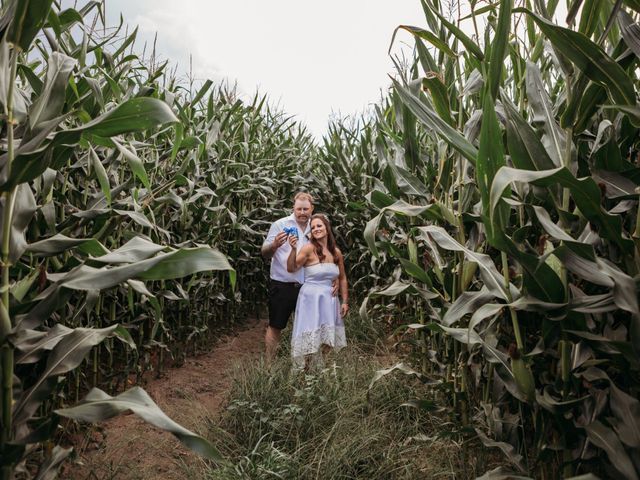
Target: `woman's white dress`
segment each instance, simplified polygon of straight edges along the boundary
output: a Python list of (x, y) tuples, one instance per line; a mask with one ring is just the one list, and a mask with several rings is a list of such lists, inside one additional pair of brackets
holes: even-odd
[(339, 267), (333, 263), (318, 263), (304, 268), (305, 279), (298, 296), (296, 307), (291, 344), (291, 351), (294, 363), (299, 366), (304, 366), (304, 356), (319, 352), (321, 345), (326, 344), (337, 350), (347, 345), (344, 324), (340, 314), (340, 305), (337, 297), (332, 295), (332, 281), (339, 276)]

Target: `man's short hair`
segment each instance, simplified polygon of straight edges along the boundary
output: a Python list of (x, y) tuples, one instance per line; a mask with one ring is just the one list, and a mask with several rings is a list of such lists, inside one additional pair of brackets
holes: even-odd
[(314, 200), (311, 194), (310, 194), (306, 192), (298, 192), (294, 197), (293, 202), (294, 200), (294, 205), (297, 200), (308, 201), (309, 201), (312, 206), (314, 205)]

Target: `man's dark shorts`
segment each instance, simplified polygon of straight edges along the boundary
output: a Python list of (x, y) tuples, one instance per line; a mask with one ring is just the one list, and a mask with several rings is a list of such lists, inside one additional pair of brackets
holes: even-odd
[(297, 283), (285, 283), (271, 279), (269, 290), (269, 326), (281, 330), (285, 328), (289, 318), (295, 310), (297, 299), (301, 284)]

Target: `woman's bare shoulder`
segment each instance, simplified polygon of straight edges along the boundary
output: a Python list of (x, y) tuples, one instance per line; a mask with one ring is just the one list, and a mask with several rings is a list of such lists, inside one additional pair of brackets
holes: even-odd
[(309, 253), (314, 251), (314, 248), (313, 244), (309, 243), (305, 245), (300, 249), (299, 253)]

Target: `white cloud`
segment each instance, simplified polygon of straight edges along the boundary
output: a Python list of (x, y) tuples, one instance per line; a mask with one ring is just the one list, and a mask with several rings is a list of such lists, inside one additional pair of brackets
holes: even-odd
[[(157, 49), (161, 57), (179, 65), (179, 72), (185, 77), (189, 67), (189, 55), (193, 56), (193, 73), (196, 78), (237, 81), (240, 90), (251, 96), (257, 88), (285, 110), (306, 123), (312, 132), (319, 136), (325, 131), (328, 119), (334, 111), (348, 116), (357, 113), (380, 99), (380, 89), (385, 89), (389, 83), (388, 75), (395, 71), (387, 52), (393, 31), (400, 24), (422, 26), (426, 24), (419, 0), (269, 0), (107, 0), (107, 14), (111, 23), (116, 24), (121, 11), (130, 27), (139, 25), (139, 48), (146, 40), (148, 52), (157, 33)], [(408, 33), (400, 32), (396, 41), (396, 53), (405, 45), (414, 45)], [(410, 47), (404, 47), (405, 55), (410, 56)], [(558, 17), (566, 15), (564, 9)]]
[[(179, 65), (178, 74), (185, 78), (189, 68), (189, 55), (193, 58), (193, 74), (197, 79), (229, 80), (237, 83), (242, 92), (252, 96), (257, 88), (286, 111), (304, 121), (317, 136), (325, 131), (328, 119), (334, 111), (346, 115), (354, 115), (380, 99), (380, 89), (386, 89), (394, 67), (387, 53), (393, 30), (400, 24), (426, 26), (420, 0), (268, 0), (105, 0), (109, 24), (116, 25), (121, 12), (130, 29), (139, 24), (138, 44), (139, 52), (146, 40), (148, 53), (157, 32), (157, 51), (161, 57)], [(404, 55), (409, 57), (413, 42), (408, 33), (400, 32), (396, 41), (396, 54), (405, 44)], [(561, 23), (566, 15), (566, 7), (560, 4), (556, 17)], [(63, 8), (73, 6), (76, 0), (61, 0)], [(468, 7), (462, 9), (462, 15), (466, 14)], [(80, 6), (88, 0), (79, 0)]]
[(258, 88), (287, 112), (306, 122), (314, 133), (321, 136), (332, 112), (340, 112), (345, 115), (357, 113), (380, 98), (380, 89), (388, 86), (388, 74), (394, 71), (387, 52), (393, 29), (401, 23), (424, 25), (422, 9), (418, 0), (326, 0), (322, 2), (299, 0), (236, 0), (232, 1), (204, 0), (107, 0), (107, 15), (115, 22), (120, 11), (130, 25), (140, 25), (139, 38), (147, 41), (149, 50), (154, 34), (158, 32), (157, 49), (162, 57), (178, 62), (180, 72), (187, 72), (190, 53), (193, 58), (193, 73), (198, 78), (205, 78), (237, 80), (241, 90), (250, 95)]
[[(106, 0), (108, 25), (117, 25), (121, 13), (130, 31), (137, 25), (139, 29), (136, 50), (141, 53), (145, 43), (148, 56), (157, 33), (157, 53), (161, 59), (168, 59), (172, 65), (178, 65), (178, 75), (185, 79), (189, 69), (189, 60), (192, 55), (193, 75), (198, 79), (227, 80), (237, 84), (243, 94), (253, 95), (257, 89), (285, 111), (303, 121), (318, 136), (325, 132), (328, 119), (339, 112), (343, 116), (357, 114), (380, 99), (380, 89), (387, 89), (394, 66), (387, 53), (393, 30), (400, 24), (424, 26), (424, 16), (419, 0), (326, 0), (322, 2), (301, 0)], [(395, 51), (410, 52), (413, 42), (407, 32), (398, 34)], [(62, 8), (83, 6), (89, 0), (60, 0)]]

